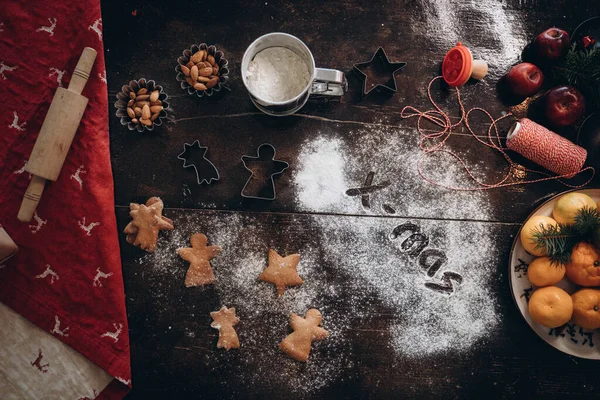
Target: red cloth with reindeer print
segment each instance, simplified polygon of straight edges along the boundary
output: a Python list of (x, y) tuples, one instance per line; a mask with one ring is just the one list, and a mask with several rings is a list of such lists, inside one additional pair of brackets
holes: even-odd
[[(0, 4), (0, 97), (4, 100), (0, 112), (0, 222), (20, 248), (19, 253), (0, 268), (0, 301), (76, 350), (115, 378), (100, 394), (98, 398), (123, 398), (131, 384), (129, 339), (114, 204), (113, 183), (109, 150), (107, 85), (103, 52), (101, 12), (99, 0), (64, 0), (53, 2), (38, 0), (2, 0)], [(57, 182), (47, 185), (33, 220), (28, 223), (19, 222), (16, 217), (30, 178), (24, 167), (33, 147), (57, 87), (67, 87), (73, 70), (85, 46), (97, 49), (98, 55), (82, 95), (90, 100)]]

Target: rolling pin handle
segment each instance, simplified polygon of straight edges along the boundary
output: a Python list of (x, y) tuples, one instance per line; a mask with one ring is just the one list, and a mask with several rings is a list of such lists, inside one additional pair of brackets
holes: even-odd
[(35, 212), (45, 187), (46, 179), (43, 178), (36, 175), (33, 175), (22, 202), (17, 218), (23, 222), (27, 222), (31, 220)]
[(97, 51), (89, 47), (85, 47), (83, 51), (72, 75), (68, 90), (81, 94), (83, 90), (89, 77), (97, 55)]

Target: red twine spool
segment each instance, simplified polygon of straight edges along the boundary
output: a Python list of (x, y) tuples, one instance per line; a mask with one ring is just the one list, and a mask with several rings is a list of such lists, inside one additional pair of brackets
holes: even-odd
[[(411, 106), (404, 107), (401, 112), (401, 118), (408, 118), (417, 117), (417, 129), (420, 135), (420, 148), (426, 154), (441, 152), (451, 155), (462, 165), (465, 171), (476, 184), (476, 187), (458, 187), (442, 184), (430, 178), (422, 171), (420, 158), (417, 166), (419, 175), (428, 182), (449, 189), (463, 191), (473, 191), (536, 183), (545, 181), (558, 180), (564, 185), (571, 188), (580, 188), (585, 186), (594, 178), (594, 168), (588, 167), (581, 169), (588, 153), (582, 148), (530, 120), (526, 119), (515, 125), (509, 133), (508, 148), (502, 146), (497, 123), (503, 119), (512, 116), (511, 112), (495, 120), (486, 109), (475, 107), (466, 112), (460, 96), (460, 91), (456, 87), (457, 99), (461, 112), (460, 120), (453, 124), (448, 116), (431, 97), (431, 87), (434, 82), (443, 78), (439, 76), (430, 81), (427, 91), (429, 100), (435, 109), (425, 111), (421, 111)], [(450, 150), (445, 149), (446, 142), (453, 133), (453, 129), (464, 123), (470, 133), (478, 142), (501, 153), (507, 162), (509, 168), (503, 178), (496, 182), (491, 184), (480, 181), (472, 173), (463, 159), (455, 153)], [(474, 111), (480, 111), (487, 115), (491, 121), (486, 140), (481, 139), (471, 128), (469, 124), (469, 115)], [(513, 161), (507, 153), (507, 149), (514, 150), (530, 160), (559, 175), (551, 175), (547, 173), (526, 168)], [(512, 172), (516, 170), (533, 173), (544, 177), (536, 179), (511, 182)], [(585, 171), (591, 171), (591, 175), (587, 181), (579, 185), (574, 185), (564, 182), (564, 178), (571, 178)], [(423, 118), (441, 127), (440, 131), (428, 133), (421, 127)], [(515, 131), (517, 125), (519, 129)]]
[(573, 176), (582, 169), (587, 156), (586, 150), (542, 126), (526, 118), (520, 121), (515, 123), (507, 135), (507, 148), (514, 151), (530, 160), (559, 175)]

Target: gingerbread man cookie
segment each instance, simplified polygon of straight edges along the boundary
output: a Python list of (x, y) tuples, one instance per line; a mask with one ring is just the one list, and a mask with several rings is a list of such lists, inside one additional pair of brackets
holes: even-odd
[(290, 316), (290, 325), (294, 331), (285, 338), (280, 344), (280, 348), (287, 354), (296, 360), (306, 362), (308, 358), (313, 340), (324, 340), (328, 335), (328, 331), (319, 326), (322, 320), (322, 315), (317, 309), (311, 309), (306, 312), (305, 319), (293, 313)]
[(177, 250), (180, 257), (189, 262), (190, 265), (186, 275), (185, 282), (185, 287), (197, 286), (215, 283), (215, 277), (209, 261), (218, 255), (221, 249), (219, 246), (207, 246), (207, 238), (204, 234), (196, 233), (190, 237), (191, 248), (181, 248)]
[(284, 293), (286, 286), (297, 286), (303, 284), (303, 279), (298, 275), (297, 266), (300, 260), (300, 254), (294, 254), (284, 257), (282, 257), (275, 251), (270, 248), (268, 256), (268, 265), (259, 277), (260, 280), (274, 284), (277, 289), (278, 296), (280, 296)]
[(217, 348), (225, 348), (227, 351), (232, 348), (239, 348), (240, 344), (239, 339), (235, 330), (233, 327), (241, 320), (235, 315), (235, 307), (229, 308), (223, 305), (219, 311), (211, 312), (210, 315), (213, 320), (211, 327), (219, 330), (219, 338), (217, 344)]
[(149, 252), (155, 251), (159, 231), (164, 230), (174, 230), (173, 220), (162, 216), (164, 205), (161, 199), (157, 197), (152, 197), (144, 204), (130, 203), (130, 215), (133, 219), (126, 227), (123, 232), (127, 234), (127, 242)]

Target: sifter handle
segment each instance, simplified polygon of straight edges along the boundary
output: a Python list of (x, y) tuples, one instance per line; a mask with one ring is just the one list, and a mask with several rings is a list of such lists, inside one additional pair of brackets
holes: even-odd
[(72, 75), (68, 90), (81, 94), (89, 78), (91, 70), (94, 64), (97, 54), (96, 50), (89, 47), (85, 47), (83, 51)]
[(36, 175), (32, 175), (32, 178), (23, 199), (17, 218), (23, 222), (27, 222), (31, 220), (36, 210), (38, 204), (40, 200), (45, 187), (46, 179), (43, 178)]

